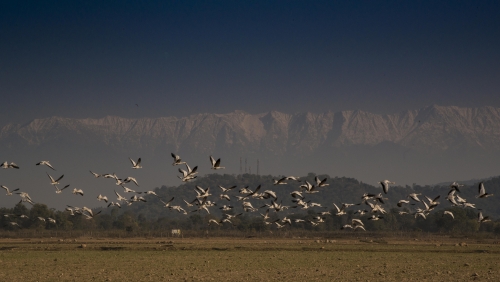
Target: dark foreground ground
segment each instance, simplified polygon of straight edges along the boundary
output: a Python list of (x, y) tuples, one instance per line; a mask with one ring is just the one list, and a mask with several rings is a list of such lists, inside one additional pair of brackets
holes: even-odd
[(163, 238), (109, 239), (88, 238), (70, 239), (0, 239), (0, 261), (2, 266), (0, 281), (472, 281), (500, 281), (500, 243), (494, 240), (460, 239), (437, 237), (426, 239), (379, 238), (375, 239), (316, 239), (214, 238), (167, 239)]

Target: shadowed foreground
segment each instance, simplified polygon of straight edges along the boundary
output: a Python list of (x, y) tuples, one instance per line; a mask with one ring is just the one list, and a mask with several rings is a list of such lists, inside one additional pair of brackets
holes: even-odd
[(211, 281), (320, 281), (439, 281), (500, 280), (500, 244), (494, 240), (474, 240), (442, 238), (405, 240), (399, 239), (363, 239), (359, 240), (293, 239), (265, 239), (261, 238), (233, 239), (216, 238), (180, 239), (102, 239), (83, 238), (79, 239), (1, 239), (0, 244), (0, 260), (3, 266), (0, 281)]

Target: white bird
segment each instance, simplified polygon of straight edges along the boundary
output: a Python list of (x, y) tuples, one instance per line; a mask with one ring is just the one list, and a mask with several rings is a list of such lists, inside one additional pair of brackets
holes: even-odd
[(370, 206), (371, 210), (371, 213), (375, 213), (379, 212), (383, 214), (387, 213), (386, 212), (384, 208), (378, 204), (374, 204), (370, 202), (366, 201), (365, 202), (366, 204)]
[(49, 217), (49, 218), (46, 219), (51, 223), (56, 224), (56, 220)]
[(493, 194), (489, 194), (485, 192), (484, 182), (480, 182), (478, 186), (478, 192), (479, 194), (475, 197), (478, 198), (484, 198), (488, 197), (493, 196)]
[(190, 203), (184, 199), (183, 200), (186, 204), (187, 207), (191, 207), (195, 205), (191, 204), (197, 200), (196, 198), (193, 202)]
[(220, 164), (221, 161), (220, 158), (216, 160), (211, 156), (210, 157), (211, 165), (212, 165), (211, 169), (217, 170), (218, 169), (223, 169), (226, 167), (221, 167)]
[(107, 207), (113, 206), (117, 206), (118, 208), (122, 208), (121, 207), (120, 203), (116, 202), (117, 203), (113, 202), (110, 202)]
[(4, 169), (12, 168), (19, 169), (19, 165), (18, 167), (14, 162), (11, 162), (9, 165), (7, 161), (5, 161), (0, 167)]
[(269, 215), (269, 209), (267, 209), (265, 214), (259, 214), (262, 216), (264, 221), (265, 221), (270, 218)]
[(195, 187), (198, 191), (194, 190), (196, 191), (198, 195), (197, 198), (205, 198), (211, 195), (213, 195), (209, 193), (210, 189), (209, 186), (207, 189), (203, 189), (203, 188), (197, 185)]
[(314, 222), (310, 220), (308, 220), (309, 224), (310, 222), (312, 226), (317, 226), (320, 224), (315, 222)]
[(335, 209), (336, 207), (337, 213), (334, 215), (339, 216), (347, 214), (345, 211), (345, 207), (343, 204), (342, 208), (340, 208), (334, 203), (333, 202)]
[(194, 175), (197, 174), (197, 166), (195, 166), (192, 170), (190, 167), (186, 162), (185, 164), (187, 170), (184, 170), (179, 168), (179, 172), (183, 174), (183, 176), (182, 177), (178, 176), (178, 178), (182, 180), (183, 182), (187, 182), (195, 179), (197, 176)]
[(71, 185), (67, 184), (69, 185), (65, 185), (62, 189), (59, 189), (57, 185), (54, 185), (55, 190), (56, 189), (55, 193), (59, 194), (63, 192), (61, 191), (69, 187)]
[(70, 215), (73, 216), (74, 216), (74, 213), (73, 208), (72, 208), (68, 206), (68, 208), (67, 206), (65, 210), (70, 212)]
[(61, 175), (57, 180), (53, 180), (55, 179), (50, 175), (47, 173), (48, 176), (51, 181), (51, 185), (56, 185), (61, 183), (57, 182), (60, 181), (64, 176), (65, 175)]
[(228, 223), (234, 226), (235, 226), (237, 225), (233, 224), (229, 218), (224, 218), (226, 219), (222, 219), (220, 222), (221, 224), (224, 223)]
[(253, 191), (247, 187), (250, 187), (248, 186), (241, 188), (239, 191), (240, 194), (248, 194), (253, 193)]
[(385, 194), (387, 194), (389, 189), (389, 184), (397, 184), (394, 182), (392, 182), (388, 180), (382, 180), (384, 181), (380, 181), (379, 184), (381, 184), (382, 187)]
[(171, 206), (170, 209), (173, 210), (178, 211), (176, 212), (182, 213), (186, 215), (187, 215), (186, 209), (185, 211), (181, 206)]
[(136, 186), (140, 186), (139, 185), (136, 179), (132, 177), (128, 177), (122, 181), (126, 183), (132, 182), (136, 184)]
[(275, 192), (270, 190), (268, 190), (264, 191), (265, 196), (263, 197), (266, 199), (267, 199), (271, 197), (275, 199), (276, 201), (277, 197), (277, 196)]
[(42, 161), (36, 164), (37, 165), (45, 165), (53, 170), (55, 170), (49, 162), (50, 161)]
[(69, 205), (68, 204), (66, 210), (71, 212), (69, 213), (72, 215), (76, 214), (80, 214), (80, 215), (85, 211), (81, 208), (77, 207), (73, 207)]
[(139, 201), (146, 202), (148, 201), (144, 199), (146, 198), (140, 196), (134, 195), (133, 197), (132, 195), (130, 202), (137, 202)]
[(77, 194), (83, 196), (84, 194), (83, 190), (81, 189), (74, 188), (72, 192), (73, 194)]
[(181, 158), (177, 155), (173, 153), (171, 153), (171, 155), (174, 159), (174, 163), (173, 161), (172, 166), (183, 164), (186, 164), (186, 162), (181, 161)]
[(288, 208), (287, 206), (284, 206), (280, 203), (279, 205), (274, 199), (273, 201), (272, 199), (270, 208), (274, 209), (275, 212), (279, 212)]
[(417, 197), (422, 194), (418, 193), (420, 194), (414, 193), (410, 194), (407, 196), (417, 202), (421, 202), (421, 200)]
[[(319, 203), (313, 203), (315, 202), (309, 204), (309, 205), (311, 208), (316, 207), (321, 207), (323, 206)], [(346, 204), (346, 209), (348, 207)]]
[(108, 198), (106, 196), (102, 196), (100, 193), (99, 196), (97, 198), (98, 201), (105, 201), (107, 203), (108, 202)]
[(365, 231), (366, 231), (366, 230), (363, 225), (355, 225), (354, 230), (355, 231), (357, 229), (361, 229)]
[(370, 220), (376, 221), (383, 218), (384, 217), (382, 217), (378, 215), (373, 215), (369, 218), (367, 219)]
[(237, 201), (243, 201), (247, 199), (247, 197), (245, 196), (237, 196), (237, 195), (233, 197), (237, 198)]
[(28, 193), (24, 192), (19, 192), (15, 194), (19, 194), (21, 198), (21, 202), (27, 202), (33, 205), (35, 204), (32, 200)]
[(138, 169), (143, 167), (141, 165), (140, 167), (141, 159), (140, 157), (137, 161), (138, 162), (136, 162), (130, 158), (129, 159), (131, 162), (133, 166), (131, 167), (134, 169)]
[(120, 194), (115, 191), (114, 191), (117, 197), (117, 201), (119, 202), (123, 201), (128, 202), (128, 201), (124, 196), (123, 198)]
[[(105, 174), (101, 175), (102, 177), (107, 178), (112, 178), (116, 180), (118, 179), (117, 175), (114, 173), (112, 174)], [(94, 175), (95, 177), (95, 174)]]
[(279, 229), (280, 229), (286, 226), (285, 224), (282, 225), (277, 222), (273, 222), (276, 224), (278, 230)]
[(167, 202), (163, 202), (165, 201), (160, 200), (164, 205), (165, 208), (169, 208), (170, 207), (170, 203), (174, 200), (174, 197), (173, 197)]
[(317, 188), (318, 187), (323, 187), (328, 186), (330, 185), (326, 183), (327, 179), (328, 178), (326, 178), (322, 180), (320, 180), (316, 175), (315, 179)]
[(456, 195), (455, 197), (456, 190), (450, 190), (450, 191), (447, 196), (447, 200), (452, 203), (453, 206), (457, 206), (461, 205), (456, 201)]
[(464, 204), (467, 203), (467, 200), (461, 197), (457, 194), (456, 196), (455, 194), (456, 202), (460, 204)]
[(98, 178), (102, 175), (92, 172), (91, 170), (90, 173), (96, 178)]
[(373, 194), (367, 193), (364, 193), (361, 198), (362, 200), (362, 202), (364, 202), (369, 199), (373, 198), (377, 195)]
[(11, 193), (19, 190), (19, 188), (15, 188), (17, 189), (10, 191), (9, 188), (3, 185), (0, 186), (0, 187), (6, 190), (7, 194), (5, 195), (10, 196), (14, 193)]
[(238, 186), (234, 186), (227, 188), (223, 187), (220, 185), (217, 186), (222, 190), (223, 194), (224, 193), (228, 192), (233, 189), (237, 187)]
[(151, 190), (144, 192), (135, 192), (139, 194), (143, 193), (147, 195), (154, 195), (158, 197), (159, 197), (154, 191)]
[(398, 207), (402, 207), (403, 204), (407, 204), (411, 202), (407, 200), (400, 200), (397, 204)]
[(428, 200), (429, 204), (429, 210), (431, 210), (435, 208), (435, 207), (441, 203), (437, 202), (437, 201), (440, 197), (440, 195), (439, 195), (433, 199), (429, 198), (431, 197), (426, 196), (424, 197)]
[(299, 206), (301, 206), (301, 209), (308, 209), (309, 207), (308, 203), (310, 202), (306, 202), (299, 198), (300, 199), (293, 199), (292, 202), (294, 202), (298, 205), (292, 208), (295, 208)]
[(489, 219), (489, 216), (486, 216), (484, 217), (481, 211), (480, 211), (478, 215), (478, 221), (479, 223), (491, 221), (491, 219)]
[[(88, 213), (88, 215), (92, 218), (96, 215), (102, 212), (100, 211), (97, 213), (95, 215), (91, 209), (84, 206), (82, 209), (83, 211)], [(88, 216), (87, 219), (89, 219)]]
[(124, 193), (134, 193), (137, 191), (128, 188), (124, 186), (122, 186), (124, 189)]
[(465, 186), (462, 184), (460, 184), (456, 182), (454, 182), (450, 184), (450, 188), (453, 190), (455, 190), (459, 192), (460, 194), (459, 188)]
[(225, 200), (230, 201), (230, 196), (226, 194), (220, 194), (219, 198), (222, 199), (227, 199)]
[(249, 189), (250, 193), (247, 195), (246, 196), (246, 197), (250, 197), (256, 195), (256, 193), (260, 190), (261, 186), (262, 185), (258, 185), (253, 192), (250, 190)]
[(287, 177), (283, 177), (277, 180), (275, 179), (273, 179), (273, 185), (285, 185), (288, 183), (284, 182), (287, 180)]
[(305, 184), (301, 185), (300, 188), (304, 188), (306, 190), (305, 193), (308, 194), (317, 193), (320, 192), (315, 190), (315, 188), (317, 187), (311, 184), (307, 181), (305, 181)]
[(212, 224), (220, 225), (220, 222), (216, 221), (218, 220), (213, 219), (209, 219), (208, 224), (210, 226)]
[(8, 222), (8, 224), (10, 224), (12, 226), (22, 227), (16, 222)]
[(465, 202), (464, 204), (463, 202), (463, 207), (465, 208), (469, 207), (467, 208), (474, 208), (475, 210), (476, 206), (475, 208), (475, 204)]
[(253, 212), (258, 210), (254, 208), (250, 202), (242, 202), (242, 205), (245, 212)]
[(354, 212), (354, 214), (358, 214), (359, 213), (361, 215), (363, 215), (369, 212), (366, 210), (356, 210), (358, 211)]
[(286, 217), (285, 216), (282, 220), (283, 223), (291, 225), (292, 222), (290, 221), (292, 220)]
[(304, 199), (304, 197), (301, 192), (297, 191), (294, 191), (289, 194), (294, 198), (297, 198)]
[(207, 197), (206, 197), (200, 202), (199, 200), (199, 204), (198, 209), (192, 211), (192, 212), (204, 210), (209, 214), (210, 214), (210, 212), (208, 208), (209, 207), (213, 205), (210, 201), (207, 201)]
[(302, 182), (301, 181), (299, 177), (292, 176), (288, 176), (287, 178), (286, 176), (287, 180), (293, 180), (298, 182)]
[(223, 215), (227, 218), (225, 219), (232, 219), (242, 215), (244, 213), (241, 213), (234, 215), (229, 214), (225, 214)]
[(351, 221), (353, 226), (359, 225), (364, 226), (363, 222), (359, 219), (357, 219), (353, 218)]
[(454, 216), (452, 212), (450, 211), (444, 211), (443, 215), (447, 215), (446, 214), (452, 217), (453, 220), (454, 218)]
[(233, 206), (227, 205), (224, 205), (218, 209), (221, 209), (223, 211), (229, 211), (233, 209)]
[(116, 179), (116, 183), (115, 183), (118, 187), (118, 185), (122, 186), (126, 183), (121, 180), (123, 179), (120, 179), (116, 178), (115, 181)]
[(417, 212), (413, 215), (415, 215), (415, 218), (417, 218), (417, 216), (421, 216), (422, 218), (426, 219), (426, 213), (423, 211), (419, 211), (421, 212)]

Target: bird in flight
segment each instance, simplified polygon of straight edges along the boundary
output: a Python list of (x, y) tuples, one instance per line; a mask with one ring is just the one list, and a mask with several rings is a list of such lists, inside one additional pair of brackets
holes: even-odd
[(51, 164), (50, 165), (49, 161), (42, 161), (36, 164), (37, 165), (45, 165), (55, 171), (55, 170)]
[(133, 166), (131, 167), (134, 169), (138, 169), (143, 167), (141, 165), (140, 167), (141, 159), (140, 157), (137, 161), (138, 162), (136, 162), (130, 158), (129, 159), (131, 162)]
[(220, 162), (221, 162), (220, 158), (216, 160), (211, 156), (210, 155), (210, 159), (212, 166), (211, 170), (212, 169), (216, 170), (219, 169), (224, 169), (225, 167), (220, 166)]

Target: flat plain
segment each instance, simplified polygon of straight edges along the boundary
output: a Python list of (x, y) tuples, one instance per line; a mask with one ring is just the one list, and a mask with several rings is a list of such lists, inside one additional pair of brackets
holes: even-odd
[(91, 238), (64, 239), (56, 238), (0, 239), (0, 262), (2, 266), (0, 281), (472, 281), (500, 281), (500, 243), (494, 239), (478, 239), (435, 237), (422, 239), (396, 238), (331, 238), (210, 238), (139, 238), (125, 239)]

